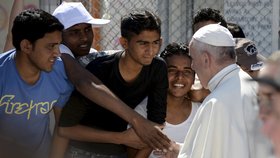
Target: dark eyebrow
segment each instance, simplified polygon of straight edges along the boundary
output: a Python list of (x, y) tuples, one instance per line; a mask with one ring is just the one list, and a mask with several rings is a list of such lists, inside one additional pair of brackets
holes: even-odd
[[(166, 66), (169, 68), (176, 68), (178, 66), (171, 65)], [(185, 69), (190, 69), (192, 68), (187, 66), (185, 67), (183, 68)]]
[[(135, 42), (139, 43), (142, 42), (146, 43), (150, 43), (149, 41), (139, 40)], [(151, 42), (152, 43), (153, 42), (159, 42), (161, 40), (159, 39), (156, 40)]]

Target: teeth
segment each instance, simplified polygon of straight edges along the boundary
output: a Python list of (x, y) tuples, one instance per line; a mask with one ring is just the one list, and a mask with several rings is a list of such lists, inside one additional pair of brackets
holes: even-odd
[(184, 85), (182, 84), (174, 84), (175, 87), (184, 87)]
[(80, 45), (80, 47), (85, 48), (88, 46), (86, 45)]

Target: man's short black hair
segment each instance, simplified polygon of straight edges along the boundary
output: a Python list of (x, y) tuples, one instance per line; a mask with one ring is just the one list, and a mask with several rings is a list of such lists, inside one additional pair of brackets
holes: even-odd
[(198, 23), (200, 22), (207, 21), (211, 20), (218, 23), (220, 22), (220, 26), (221, 25), (227, 28), (227, 23), (224, 18), (224, 17), (220, 12), (220, 11), (215, 9), (209, 8), (203, 8), (199, 10), (198, 10), (194, 16), (193, 21), (193, 25), (191, 26), (193, 26)]
[(121, 36), (129, 40), (130, 40), (132, 36), (136, 34), (137, 35), (144, 31), (148, 30), (149, 31), (157, 31), (161, 36), (161, 21), (159, 17), (151, 11), (145, 10), (139, 9), (141, 10), (135, 10), (122, 17), (121, 22)]
[(58, 19), (47, 12), (44, 11), (40, 9), (29, 9), (22, 12), (17, 16), (16, 17), (13, 23), (12, 32), (12, 34), (13, 44), (16, 49), (16, 50), (20, 50), (20, 42), (25, 39), (26, 39), (32, 43), (37, 42), (35, 41), (43, 37), (46, 33), (50, 33), (56, 31), (62, 31), (64, 28), (63, 24), (60, 23)]

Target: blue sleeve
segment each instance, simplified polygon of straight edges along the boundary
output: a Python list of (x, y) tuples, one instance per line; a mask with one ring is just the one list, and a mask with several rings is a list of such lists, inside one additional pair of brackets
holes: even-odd
[(64, 65), (61, 59), (59, 58), (54, 66), (53, 72), (57, 75), (54, 76), (57, 76), (57, 80), (56, 82), (58, 89), (60, 92), (60, 97), (59, 97), (55, 106), (58, 107), (63, 108), (67, 101), (68, 101), (71, 94), (74, 88), (74, 87), (68, 78), (65, 70)]

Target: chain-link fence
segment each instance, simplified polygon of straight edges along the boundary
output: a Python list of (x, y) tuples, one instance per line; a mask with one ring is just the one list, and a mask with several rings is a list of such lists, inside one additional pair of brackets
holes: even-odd
[(266, 56), (278, 48), (279, 8), (279, 4), (278, 0), (139, 0), (135, 1), (129, 0), (84, 0), (83, 2), (88, 9), (95, 17), (111, 19), (109, 24), (99, 29), (95, 29), (95, 42), (94, 44), (97, 49), (121, 49), (117, 39), (120, 37), (120, 20), (122, 15), (134, 8), (146, 8), (153, 11), (160, 16), (162, 23), (162, 34), (164, 41), (163, 47), (170, 42), (188, 42), (192, 35), (192, 18), (194, 13), (199, 9), (205, 7), (209, 7), (220, 10), (224, 14), (226, 21), (236, 23), (241, 26), (247, 38), (249, 38), (255, 42), (258, 48), (259, 52)]
[[(209, 7), (220, 10), (224, 14), (226, 21), (235, 23), (241, 26), (247, 37), (255, 42), (259, 51), (265, 56), (269, 55), (272, 51), (278, 50), (278, 41), (279, 37), (278, 33), (279, 27), (279, 0), (78, 0), (83, 3), (90, 13), (96, 18), (102, 18), (111, 19), (110, 23), (100, 28), (94, 29), (95, 35), (93, 47), (94, 47), (98, 50), (121, 49), (117, 39), (120, 37), (120, 20), (123, 15), (130, 10), (136, 8), (146, 8), (153, 11), (160, 16), (162, 23), (162, 35), (164, 40), (163, 47), (164, 47), (171, 42), (188, 42), (192, 35), (192, 19), (194, 14), (197, 10), (205, 7)], [(40, 8), (44, 9), (47, 11), (52, 12), (62, 0), (38, 0), (40, 4)], [(66, 0), (69, 1), (79, 1), (77, 0)]]
[(120, 23), (121, 17), (129, 11), (136, 8), (144, 8), (152, 11), (159, 15), (162, 21), (162, 34), (164, 41), (163, 47), (172, 41), (181, 42), (187, 42), (187, 37), (191, 37), (191, 22), (190, 20), (192, 16), (191, 11), (192, 5), (189, 1), (183, 0), (170, 1), (168, 0), (139, 0), (135, 1), (129, 0), (101, 0), (98, 4), (93, 0), (86, 0), (82, 2), (93, 15), (99, 15), (94, 17), (110, 19), (111, 21), (110, 23), (98, 29), (95, 29), (95, 38), (94, 47), (99, 50), (118, 49), (122, 49), (119, 44), (118, 40), (120, 36)]

